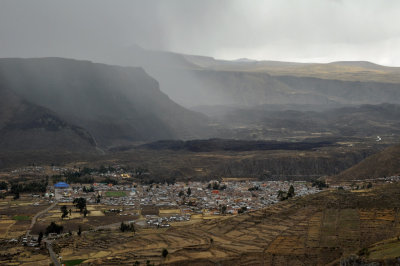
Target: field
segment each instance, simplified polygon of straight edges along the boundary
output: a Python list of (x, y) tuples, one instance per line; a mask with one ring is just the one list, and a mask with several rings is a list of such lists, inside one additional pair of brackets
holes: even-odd
[(13, 220), (22, 221), (26, 221), (30, 220), (30, 217), (25, 215), (18, 215), (16, 216), (15, 217), (14, 215)]
[[(238, 265), (336, 265), (342, 260), (359, 253), (362, 260), (369, 262), (394, 259), (400, 251), (400, 202), (394, 199), (400, 198), (400, 184), (392, 184), (374, 185), (373, 189), (353, 190), (342, 190), (332, 189), (308, 196), (295, 198), (272, 205), (264, 209), (233, 216), (213, 216), (193, 215), (191, 221), (172, 223), (170, 228), (147, 228), (143, 219), (135, 209), (130, 209), (126, 206), (112, 206), (112, 208), (123, 209), (121, 213), (106, 212), (111, 207), (100, 204), (88, 205), (89, 214), (85, 217), (69, 203), (60, 203), (47, 213), (40, 217), (32, 230), (32, 234), (37, 234), (42, 231), (53, 221), (63, 226), (65, 235), (53, 243), (54, 249), (67, 265), (89, 264), (98, 265), (132, 265), (139, 261), (142, 266), (148, 261), (157, 265)], [(29, 218), (50, 205), (45, 202), (38, 201), (25, 195), (21, 195), (21, 200), (17, 201), (7, 198), (0, 201), (2, 215), (0, 221), (0, 238), (5, 239), (17, 238), (24, 235), (30, 224)], [(48, 265), (49, 258), (46, 250), (24, 247), (19, 244), (11, 244), (5, 241), (0, 250), (0, 265), (10, 263)], [(135, 232), (121, 232), (118, 227), (122, 221), (136, 220)], [(72, 207), (72, 213), (62, 220), (60, 208), (63, 204)], [(178, 213), (180, 209), (162, 209), (162, 215)], [(168, 250), (168, 255), (165, 259), (161, 254), (164, 248)], [(79, 237), (76, 232), (80, 226), (84, 232)], [(33, 200), (40, 205), (32, 205)]]
[[(399, 203), (392, 199), (400, 196), (400, 185), (397, 184), (363, 192), (337, 191), (333, 190), (276, 204), (266, 209), (232, 217), (227, 216), (220, 219), (203, 220), (192, 224), (185, 224), (167, 229), (138, 229), (135, 233), (122, 233), (116, 230), (97, 232), (90, 232), (80, 237), (74, 236), (58, 241), (57, 246), (65, 260), (86, 259), (85, 263), (102, 264), (134, 264), (137, 260), (143, 264), (148, 260), (156, 264), (179, 265), (230, 265), (235, 264), (250, 265), (325, 265), (330, 263), (337, 264), (340, 259), (357, 253), (364, 248), (368, 248), (376, 243), (400, 234), (400, 222)], [(395, 242), (395, 245), (385, 244), (384, 252), (371, 250), (371, 258), (378, 258), (378, 254), (396, 254), (398, 246)], [(163, 248), (168, 249), (169, 255), (164, 259), (161, 254)]]
[[(218, 177), (239, 180), (263, 179), (286, 180), (301, 180), (310, 179), (322, 176), (331, 176), (336, 175), (384, 148), (388, 144), (377, 143), (372, 139), (352, 139), (345, 142), (339, 141), (335, 145), (300, 151), (296, 150), (265, 150), (231, 151), (220, 150), (205, 152), (195, 152), (184, 150), (166, 150), (132, 149), (116, 151), (106, 155), (99, 155), (78, 159), (71, 154), (55, 155), (50, 158), (40, 154), (14, 154), (3, 159), (0, 153), (0, 160), (23, 163), (33, 157), (38, 158), (37, 164), (46, 164), (56, 161), (67, 167), (98, 167), (102, 165), (114, 165), (118, 164), (128, 168), (134, 169), (140, 167), (148, 170), (150, 176), (145, 176), (156, 182), (174, 179), (178, 181), (197, 180), (206, 181)], [(102, 182), (102, 178), (97, 178), (95, 182)], [(45, 172), (49, 175), (57, 173)]]
[(127, 195), (126, 192), (122, 191), (107, 191), (105, 194), (106, 197), (125, 197)]
[(81, 264), (81, 263), (85, 261), (82, 259), (76, 259), (74, 260), (62, 261), (62, 264), (65, 264), (67, 266), (72, 266)]
[[(21, 236), (26, 233), (26, 231), (30, 225), (31, 218), (38, 212), (46, 208), (50, 205), (48, 203), (43, 201), (39, 201), (30, 197), (21, 195), (20, 200), (14, 201), (11, 196), (4, 199), (0, 199), (0, 238), (17, 238)], [(35, 201), (37, 205), (32, 205)]]
[(380, 260), (394, 258), (398, 257), (400, 253), (400, 240), (397, 238), (395, 238), (376, 244), (369, 248), (369, 255), (367, 256), (369, 259)]

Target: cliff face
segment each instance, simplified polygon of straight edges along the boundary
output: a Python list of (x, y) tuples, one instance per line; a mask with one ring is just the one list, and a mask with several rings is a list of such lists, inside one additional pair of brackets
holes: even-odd
[(13, 151), (27, 151), (42, 150), (53, 151), (62, 150), (67, 151), (94, 152), (96, 145), (95, 141), (91, 134), (81, 127), (68, 123), (55, 113), (48, 109), (29, 102), (1, 85), (0, 88), (0, 149), (2, 152)]
[(192, 107), (202, 105), (238, 105), (250, 107), (261, 104), (313, 104), (338, 106), (342, 104), (363, 104), (398, 103), (400, 99), (400, 68), (385, 67), (367, 62), (338, 62), (327, 64), (315, 64), (267, 61), (249, 61), (245, 60), (231, 61), (218, 60), (209, 57), (188, 55), (167, 52), (146, 50), (139, 47), (132, 47), (128, 49), (117, 51), (110, 51), (96, 57), (96, 61), (120, 65), (142, 67), (160, 83), (161, 90), (166, 93), (175, 101), (185, 106)]
[[(72, 132), (89, 141), (90, 145), (94, 144), (103, 147), (138, 141), (145, 141), (161, 139), (186, 138), (202, 137), (207, 134), (207, 121), (206, 117), (182, 107), (170, 100), (168, 96), (161, 92), (156, 81), (139, 68), (110, 66), (83, 61), (55, 58), (43, 58), (41, 59), (0, 59), (0, 87), (3, 92), (0, 120), (2, 124), (3, 144), (10, 147), (14, 146), (13, 142), (7, 143), (11, 135), (16, 135), (11, 130), (25, 130), (30, 127), (41, 128), (59, 128), (69, 125), (69, 141), (74, 142)], [(35, 143), (41, 143), (47, 136), (36, 130), (34, 134)], [(14, 101), (18, 101), (13, 105), (5, 103)], [(17, 109), (18, 102), (24, 105)], [(44, 149), (48, 145), (42, 145)], [(18, 147), (23, 149), (24, 145)]]
[(239, 161), (226, 162), (216, 169), (214, 173), (218, 176), (231, 177), (242, 177), (246, 176), (251, 177), (270, 180), (308, 180), (323, 176), (339, 174), (342, 171), (358, 163), (367, 157), (367, 156), (373, 152), (354, 152), (350, 153), (340, 155), (333, 153), (326, 157), (290, 156), (279, 158), (269, 158), (259, 159), (255, 158), (239, 160)]

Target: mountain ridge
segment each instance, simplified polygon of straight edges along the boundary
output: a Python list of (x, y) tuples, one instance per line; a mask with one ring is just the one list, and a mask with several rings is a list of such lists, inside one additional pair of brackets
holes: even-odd
[[(373, 63), (360, 61), (342, 61), (327, 63), (306, 63), (271, 61), (244, 62), (232, 60), (221, 60), (211, 57), (150, 50), (134, 48), (112, 51), (106, 55), (93, 56), (97, 62), (129, 66), (141, 66), (152, 76), (159, 81), (161, 90), (167, 94), (175, 101), (183, 106), (190, 107), (201, 105), (227, 105), (231, 104), (246, 105), (275, 103), (288, 104), (314, 104), (318, 102), (332, 101), (340, 104), (347, 101), (346, 97), (330, 99), (331, 95), (341, 91), (346, 84), (359, 84), (352, 92), (355, 98), (363, 96), (366, 100), (356, 104), (382, 103), (388, 100), (392, 102), (400, 101), (400, 96), (386, 89), (375, 98), (371, 90), (379, 91), (381, 87), (393, 87), (400, 91), (400, 68), (381, 66)], [(330, 87), (329, 94), (325, 91), (319, 91), (302, 88), (298, 89), (297, 84), (288, 84), (281, 81), (287, 78), (296, 79), (311, 88), (316, 85), (311, 79), (318, 79), (319, 83)], [(253, 97), (257, 102), (248, 100)]]
[[(180, 138), (185, 139), (200, 136), (208, 132), (207, 119), (204, 115), (185, 109), (174, 102), (165, 94), (161, 92), (158, 86), (158, 82), (151, 77), (141, 68), (113, 66), (86, 61), (51, 57), (53, 58), (14, 59), (16, 58), (0, 59), (0, 86), (15, 94), (22, 100), (49, 110), (58, 116), (64, 122), (86, 130), (95, 138), (99, 146), (104, 147), (130, 142), (162, 139), (167, 138)], [(11, 94), (6, 94), (2, 101), (6, 102)]]

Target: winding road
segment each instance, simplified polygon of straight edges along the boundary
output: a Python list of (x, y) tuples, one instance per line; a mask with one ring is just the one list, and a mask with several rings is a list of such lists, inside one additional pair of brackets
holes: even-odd
[[(31, 224), (26, 233), (26, 237), (28, 237), (29, 236), (32, 229), (37, 221), (37, 219), (41, 216), (45, 214), (56, 206), (58, 202), (56, 201), (47, 208), (46, 209), (39, 212), (32, 218)], [(59, 262), (57, 254), (54, 251), (52, 247), (52, 242), (46, 238), (42, 240), (45, 242), (51, 259), (54, 265), (57, 266), (61, 266), (60, 262)]]
[(57, 266), (61, 266), (60, 262), (59, 262), (57, 254), (55, 253), (52, 247), (52, 241), (51, 241), (47, 239), (42, 240), (46, 243), (46, 246), (49, 252), (49, 254), (54, 265)]
[(46, 213), (50, 210), (54, 208), (57, 204), (57, 202), (54, 202), (54, 203), (44, 210), (41, 211), (36, 214), (32, 219), (31, 224), (28, 230), (27, 229), (26, 237), (28, 237), (38, 218), (42, 215)]

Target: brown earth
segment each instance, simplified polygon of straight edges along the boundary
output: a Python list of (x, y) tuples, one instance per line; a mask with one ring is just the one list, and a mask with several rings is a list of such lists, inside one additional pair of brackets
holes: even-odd
[[(169, 229), (141, 229), (135, 234), (112, 231), (89, 233), (79, 237), (75, 236), (63, 239), (58, 242), (57, 247), (64, 259), (86, 259), (85, 263), (93, 265), (103, 264), (110, 265), (131, 265), (137, 261), (144, 263), (149, 259), (151, 263), (175, 265), (315, 265), (338, 264), (340, 259), (351, 255), (379, 241), (400, 235), (399, 202), (393, 199), (400, 197), (400, 184), (390, 184), (362, 192), (340, 191), (326, 191), (316, 194), (283, 202), (262, 210), (223, 219), (206, 221), (192, 225), (173, 227)], [(164, 247), (170, 252), (165, 259), (160, 255)]]
[(358, 180), (394, 176), (400, 176), (400, 145), (396, 145), (387, 148), (384, 150), (369, 157), (352, 167), (344, 171), (338, 175), (330, 179), (337, 182), (349, 180)]

